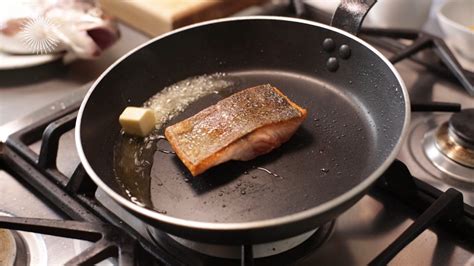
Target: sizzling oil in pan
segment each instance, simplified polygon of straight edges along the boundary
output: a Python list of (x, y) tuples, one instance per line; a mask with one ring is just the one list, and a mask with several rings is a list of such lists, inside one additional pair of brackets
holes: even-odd
[[(215, 94), (211, 94), (196, 101), (169, 122), (170, 125), (187, 118), (239, 90), (268, 82), (278, 88), (292, 100), (308, 110), (308, 117), (292, 138), (277, 149), (268, 154), (247, 162), (232, 161), (213, 168), (201, 175), (193, 178), (171, 149), (167, 141), (161, 137), (162, 131), (158, 131), (146, 140), (121, 135), (116, 143), (114, 163), (117, 180), (128, 197), (136, 203), (174, 217), (207, 222), (244, 222), (292, 214), (318, 205), (347, 190), (361, 182), (371, 169), (363, 167), (374, 152), (374, 129), (369, 117), (358, 104), (338, 90), (312, 78), (290, 73), (270, 71), (231, 72), (227, 75), (235, 84)], [(344, 186), (339, 185), (343, 179)]]

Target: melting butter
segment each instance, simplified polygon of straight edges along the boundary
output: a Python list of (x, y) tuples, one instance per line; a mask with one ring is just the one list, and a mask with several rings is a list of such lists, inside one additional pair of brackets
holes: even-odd
[(165, 88), (146, 101), (143, 106), (151, 109), (155, 111), (156, 122), (155, 127), (159, 131), (164, 124), (185, 110), (190, 104), (203, 97), (212, 94), (217, 94), (223, 90), (230, 87), (234, 84), (231, 80), (226, 78), (226, 74), (222, 73), (214, 73), (216, 74), (196, 76), (180, 81)]

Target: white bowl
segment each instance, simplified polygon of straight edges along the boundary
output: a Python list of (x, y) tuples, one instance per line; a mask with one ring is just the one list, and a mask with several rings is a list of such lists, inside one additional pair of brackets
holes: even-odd
[(474, 26), (474, 0), (456, 0), (446, 2), (438, 11), (437, 15), (439, 23), (446, 37), (447, 42), (451, 45), (464, 57), (471, 61), (474, 61), (474, 30), (470, 30), (468, 26)]
[(368, 13), (363, 25), (367, 27), (386, 28), (409, 29), (420, 30), (427, 20), (432, 2), (432, 0), (377, 0), (373, 7)]

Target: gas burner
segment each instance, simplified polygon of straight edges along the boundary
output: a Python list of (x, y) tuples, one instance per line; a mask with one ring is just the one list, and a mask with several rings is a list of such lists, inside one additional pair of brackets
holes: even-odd
[(474, 169), (461, 164), (453, 160), (447, 156), (445, 154), (438, 145), (439, 140), (438, 140), (440, 133), (442, 138), (445, 138), (445, 135), (447, 135), (447, 125), (443, 124), (438, 130), (432, 131), (427, 134), (425, 138), (423, 143), (423, 147), (425, 154), (431, 162), (436, 168), (444, 173), (449, 177), (459, 181), (470, 183), (474, 183)]
[(438, 147), (436, 143), (436, 135), (443, 125), (449, 127), (450, 114), (437, 113), (429, 116), (415, 116), (412, 120), (412, 124), (406, 141), (398, 157), (402, 161), (406, 164), (411, 173), (419, 179), (430, 184), (440, 190), (444, 191), (450, 188), (454, 188), (462, 192), (466, 204), (474, 205), (474, 195), (472, 192), (474, 188), (474, 169), (458, 163), (446, 156)]
[(462, 165), (467, 167), (474, 168), (474, 150), (466, 147), (465, 145), (460, 143), (460, 141), (456, 140), (456, 136), (451, 129), (450, 124), (446, 123), (440, 127), (434, 135), (435, 139), (436, 147), (445, 155), (452, 160)]
[(0, 229), (0, 264), (3, 265), (14, 265), (16, 260), (17, 254), (17, 247), (15, 239), (11, 231), (3, 229)]
[(474, 183), (474, 127), (472, 121), (474, 121), (474, 109), (466, 109), (458, 113), (453, 114), (448, 121), (443, 123), (431, 130), (425, 135), (423, 145), (424, 152), (434, 166), (444, 173), (457, 180), (469, 183)]
[[(46, 248), (45, 243), (43, 239), (40, 235), (21, 231), (17, 231), (4, 229), (0, 229), (0, 265), (47, 265)], [(0, 216), (13, 216), (9, 214), (0, 211)]]
[(465, 109), (462, 111), (452, 115), (448, 123), (443, 124), (438, 130), (436, 134), (436, 143), (441, 152), (451, 159), (467, 167), (474, 168), (474, 109)]
[[(257, 265), (275, 265), (276, 262), (284, 264), (284, 261), (293, 262), (304, 257), (323, 244), (330, 236), (334, 229), (335, 222), (331, 221), (323, 226), (300, 235), (277, 241), (252, 245), (252, 253)], [(239, 262), (242, 255), (242, 246), (236, 245), (234, 246), (202, 243), (185, 239), (162, 232), (152, 227), (148, 227), (148, 231), (150, 235), (158, 245), (167, 249), (170, 253), (184, 256), (192, 260), (197, 258), (201, 261), (210, 263), (211, 265), (216, 264), (227, 264), (231, 262)]]

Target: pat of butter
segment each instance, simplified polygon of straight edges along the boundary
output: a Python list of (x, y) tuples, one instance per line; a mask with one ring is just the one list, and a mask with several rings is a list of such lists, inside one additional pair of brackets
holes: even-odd
[(155, 125), (155, 115), (152, 109), (136, 107), (127, 107), (122, 113), (119, 118), (119, 122), (124, 130), (127, 134), (139, 136), (144, 137), (148, 135), (153, 129)]

